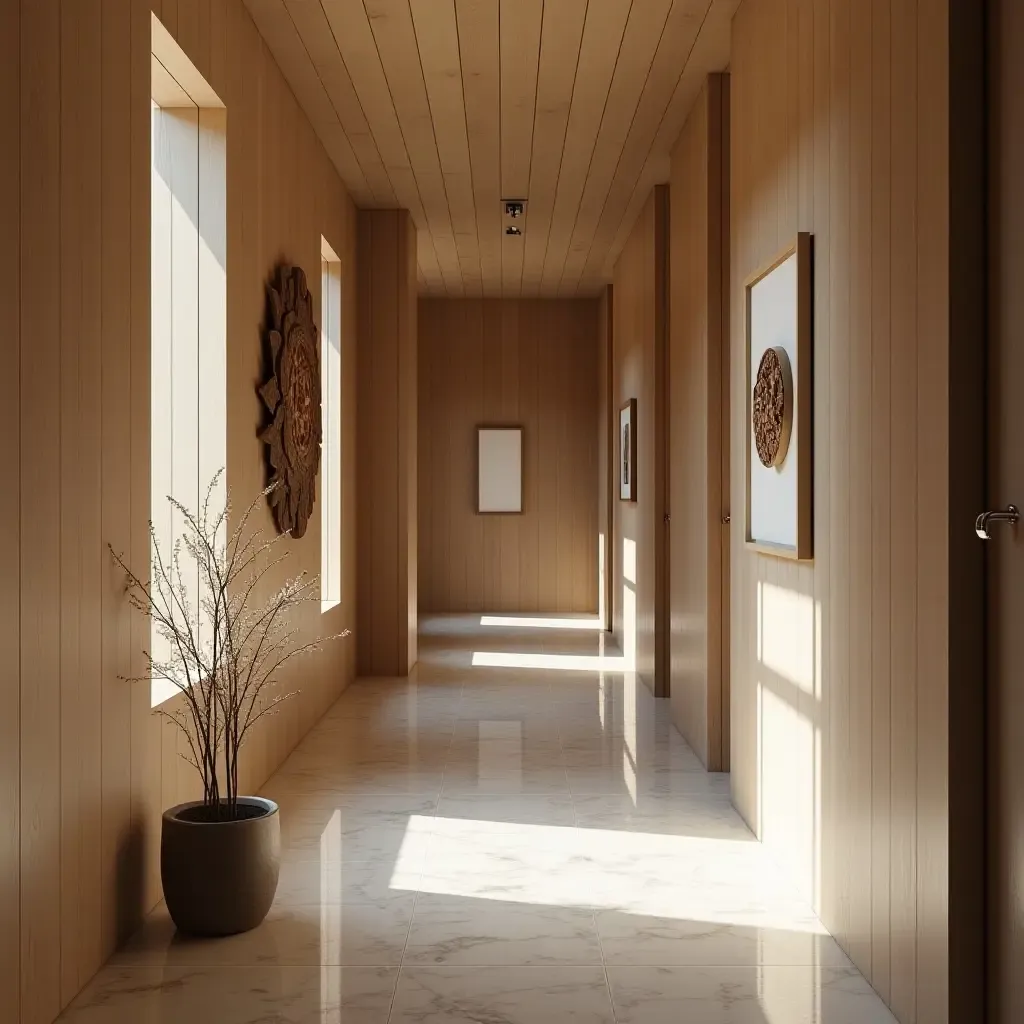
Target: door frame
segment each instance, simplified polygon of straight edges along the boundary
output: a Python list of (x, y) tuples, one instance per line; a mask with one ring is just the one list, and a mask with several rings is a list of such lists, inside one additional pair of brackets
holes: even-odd
[(986, 995), (986, 862), (987, 800), (985, 750), (987, 680), (984, 547), (973, 531), (974, 519), (986, 502), (987, 423), (986, 383), (987, 343), (987, 130), (985, 25), (987, 5), (971, 0), (949, 0), (949, 160), (948, 533), (948, 796), (948, 912), (945, 926), (948, 949), (948, 1021), (983, 1020)]

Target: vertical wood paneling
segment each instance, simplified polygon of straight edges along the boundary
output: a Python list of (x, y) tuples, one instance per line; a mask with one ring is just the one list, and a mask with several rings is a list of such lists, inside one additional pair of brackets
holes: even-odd
[[(589, 300), (420, 300), (420, 366), (437, 366), (435, 375), (421, 374), (421, 383), (444, 380), (442, 385), (420, 391), (420, 458), (432, 460), (436, 472), (420, 476), (419, 548), (426, 553), (432, 536), (447, 537), (447, 558), (425, 558), (420, 566), (420, 602), (428, 611), (595, 612), (597, 608), (597, 525), (595, 504), (597, 459), (594, 431), (597, 414), (597, 303)], [(522, 424), (524, 512), (514, 517), (476, 514), (476, 427), (485, 423)], [(443, 417), (448, 430), (436, 428)]]
[(524, 304), (519, 309), (518, 360), (518, 396), (519, 414), (524, 424), (535, 424), (535, 429), (525, 431), (523, 440), (525, 464), (534, 468), (523, 474), (524, 504), (527, 514), (519, 524), (520, 545), (518, 558), (520, 574), (519, 599), (523, 610), (541, 610), (540, 587), (540, 537), (542, 530), (542, 519), (539, 514), (529, 515), (530, 509), (539, 512), (541, 488), (539, 471), (542, 436), (539, 427), (540, 394), (539, 389), (541, 334), (545, 320), (543, 304)]
[(60, 250), (60, 31), (60, 4), (50, 0), (21, 7), (21, 168), (20, 191), (21, 233), (20, 304), (23, 316), (20, 363), (21, 422), (20, 427), (20, 509), (21, 815), (21, 1021), (33, 1024), (50, 1021), (60, 1009), (60, 813), (60, 602), (60, 545), (61, 537), (60, 386), (54, 386), (53, 367), (59, 365), (61, 350), (60, 288), (54, 289), (54, 257)]
[(18, 382), (0, 409), (0, 427), (10, 440), (9, 497), (0, 508), (0, 649), (9, 652), (8, 663), (0, 676), (0, 697), (7, 712), (0, 718), (0, 1017), (18, 1021), (21, 1007), (20, 954), (21, 819), (20, 814), (21, 697), (20, 692), (20, 532), (21, 444), (20, 440), (21, 200), (21, 58), (20, 5), (7, 4), (0, 8), (0, 115), (10, 128), (7, 144), (0, 153), (0, 220), (9, 227), (0, 237), (0, 296), (12, 319), (11, 329), (3, 333), (2, 350), (11, 380)]
[(890, 995), (890, 797), (891, 775), (890, 726), (891, 632), (890, 607), (890, 423), (890, 217), (891, 125), (890, 5), (887, 0), (874, 0), (872, 7), (872, 79), (871, 286), (872, 390), (871, 401), (872, 581), (871, 676), (872, 698), (872, 806), (871, 903), (872, 921), (871, 960), (872, 984), (886, 1001)]
[[(102, 74), (100, 61), (82, 59), (78, 94), (81, 148), (76, 165), (79, 190), (81, 289), (79, 376), (79, 479), (76, 499), (80, 530), (79, 680), (80, 692), (78, 735), (80, 802), (76, 811), (81, 823), (80, 844), (78, 938), (62, 937), (62, 957), (76, 958), (80, 985), (98, 969), (108, 951), (103, 942), (100, 880), (102, 868), (102, 757), (103, 713), (102, 608), (106, 558), (102, 521), (102, 274), (101, 261), (96, 258), (102, 243)], [(79, 53), (88, 55), (98, 53), (102, 44), (101, 0), (91, 0), (79, 21)], [(72, 951), (71, 941), (77, 941), (77, 954)]]
[[(851, 439), (871, 437), (871, 317), (872, 299), (871, 244), (872, 131), (871, 120), (871, 5), (854, 3), (850, 9), (850, 292), (858, 299), (850, 304), (849, 426)], [(857, 764), (872, 764), (871, 657), (872, 642), (871, 541), (872, 491), (871, 482), (871, 444), (851, 442), (849, 459), (850, 518), (849, 523), (850, 549), (850, 662), (850, 762)], [(855, 779), (850, 799), (850, 885), (853, 896), (850, 902), (850, 948), (857, 963), (870, 963), (872, 935), (871, 901), (859, 895), (871, 892), (871, 786), (867, 779)]]
[[(892, 9), (892, 133), (891, 308), (891, 507), (916, 510), (919, 461), (917, 447), (917, 214), (917, 0), (895, 0)], [(916, 1020), (917, 929), (916, 882), (917, 723), (916, 718), (918, 677), (917, 652), (917, 518), (902, 513), (891, 520), (891, 771), (891, 902), (890, 906), (891, 1004), (900, 1020)]]
[[(3, 5), (0, 105), (13, 132), (0, 160), (0, 202), (8, 228), (0, 242), (0, 269), (14, 328), (6, 333), (6, 362), (14, 383), (0, 416), (14, 447), (11, 490), (1, 516), (0, 562), (4, 583), (0, 634), (11, 654), (0, 684), (5, 709), (0, 744), (0, 1019), (48, 1024), (159, 898), (158, 840), (160, 811), (197, 791), (193, 771), (180, 761), (181, 739), (151, 713), (149, 686), (128, 684), (120, 677), (138, 669), (149, 625), (130, 615), (105, 545), (110, 542), (143, 570), (148, 560), (150, 371), (150, 4), (145, 0), (82, 0), (73, 4), (25, 2)], [(344, 578), (342, 604), (322, 619), (318, 607), (308, 626), (329, 632), (353, 623), (355, 600), (355, 210), (240, 1), (169, 0), (155, 4), (175, 33), (180, 20), (189, 54), (228, 106), (228, 339), (228, 476), (237, 497), (262, 487), (264, 470), (252, 383), (259, 373), (265, 279), (282, 253), (308, 269), (317, 266), (321, 231), (343, 252), (344, 493)], [(247, 789), (256, 789), (354, 673), (354, 643), (348, 640), (302, 668), (302, 695), (263, 728), (246, 751), (242, 772)], [(292, 550), (291, 570), (320, 570), (319, 520)], [(299, 154), (301, 188), (285, 189), (282, 150)]]
[[(829, 106), (830, 202), (829, 346), (830, 350), (829, 401), (831, 450), (829, 555), (832, 568), (830, 596), (831, 622), (831, 712), (829, 720), (830, 751), (838, 764), (849, 763), (850, 717), (850, 514), (849, 491), (850, 449), (850, 312), (851, 308), (850, 211), (850, 0), (833, 0), (829, 14), (830, 78)], [(832, 771), (831, 801), (838, 812), (833, 846), (834, 914), (832, 929), (842, 943), (849, 945), (851, 901), (850, 876), (853, 869), (851, 847), (855, 841), (853, 816), (842, 809), (851, 807), (855, 782), (848, 772)]]
[[(102, 55), (101, 196), (102, 222), (100, 256), (103, 268), (100, 297), (102, 324), (101, 381), (102, 409), (101, 436), (102, 464), (101, 527), (104, 540), (120, 552), (129, 553), (131, 537), (131, 451), (130, 390), (131, 172), (130, 69), (131, 61), (130, 0), (118, 0), (102, 5)], [(123, 579), (108, 556), (103, 559), (102, 626), (102, 833), (101, 860), (102, 936), (105, 948), (114, 947), (128, 928), (126, 905), (131, 896), (120, 889), (120, 864), (130, 840), (131, 804), (131, 686), (122, 679), (130, 672), (131, 613), (124, 600)]]
[[(490, 339), (490, 343), (479, 347), (483, 386), (477, 397), (481, 404), (480, 423), (488, 419), (498, 420), (502, 417), (501, 342), (501, 304), (489, 299), (482, 302), (483, 320), (483, 330), (482, 337)], [(483, 535), (482, 597), (481, 610), (494, 609), (502, 588), (500, 550), (501, 518), (496, 516), (480, 516), (480, 525)]]
[[(81, 425), (79, 402), (82, 294), (81, 225), (82, 213), (74, 168), (83, 155), (79, 102), (83, 69), (79, 56), (79, 24), (81, 15), (92, 13), (74, 5), (62, 5), (60, 32), (61, 56), (60, 259), (60, 485), (62, 500), (60, 506), (60, 759), (61, 837), (60, 928), (62, 936), (78, 936), (80, 907), (79, 810), (81, 806), (79, 745), (82, 719), (79, 601), (82, 590), (78, 493)], [(78, 948), (69, 941), (72, 955), (62, 955), (60, 993), (62, 1005), (71, 999), (80, 988)]]
[[(146, 580), (150, 553), (151, 484), (150, 477), (151, 447), (151, 318), (150, 314), (151, 276), (151, 58), (151, 13), (145, 0), (132, 0), (130, 18), (130, 172), (131, 259), (130, 282), (130, 448), (130, 552), (133, 563)], [(159, 792), (160, 768), (158, 745), (148, 742), (152, 699), (149, 685), (131, 683), (130, 839), (127, 854), (122, 860), (122, 928), (127, 933), (134, 927), (138, 906), (147, 902), (145, 895), (158, 840), (155, 815), (150, 811), (150, 795)], [(139, 615), (130, 616), (130, 675), (137, 678), (145, 674), (144, 650), (151, 648), (149, 623)], [(218, 382), (224, 395), (223, 375)]]
[(400, 664), (407, 674), (417, 661), (418, 639), (418, 338), (416, 289), (416, 230), (410, 218), (404, 217), (399, 221), (398, 284), (398, 347), (399, 365), (398, 404), (400, 411), (398, 457), (399, 507), (404, 518), (398, 541), (399, 559), (399, 600), (396, 625), (400, 645), (404, 638), (404, 652), (400, 651)]
[[(734, 19), (731, 70), (732, 396), (743, 399), (743, 279), (799, 230), (813, 232), (815, 289), (815, 555), (813, 563), (793, 567), (747, 552), (736, 530), (732, 542), (733, 794), (739, 808), (780, 859), (791, 865), (828, 926), (903, 1022), (949, 1020), (948, 646), (949, 356), (948, 10), (946, 4), (912, 0), (863, 4), (849, 0), (746, 0)], [(758, 618), (774, 594), (810, 610), (791, 626), (792, 680), (758, 660)], [(733, 414), (733, 506), (741, 505), (744, 418)]]

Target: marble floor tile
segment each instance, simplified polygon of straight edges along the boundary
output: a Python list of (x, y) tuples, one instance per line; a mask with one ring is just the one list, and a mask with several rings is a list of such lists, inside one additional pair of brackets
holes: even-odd
[(618, 1024), (675, 1024), (692, 1021), (702, 1024), (896, 1024), (895, 1019), (861, 975), (851, 968), (774, 966), (770, 967), (608, 967), (608, 977)]
[(564, 795), (442, 794), (435, 813), (438, 818), (468, 819), (474, 821), (480, 831), (514, 831), (516, 825), (526, 825), (574, 827), (576, 822), (573, 802), (567, 791)]
[(388, 826), (405, 829), (412, 817), (433, 816), (436, 810), (438, 797), (424, 794), (370, 794), (354, 793), (346, 789), (308, 791), (301, 785), (297, 786), (288, 784), (276, 776), (262, 790), (263, 794), (282, 803), (282, 823), (286, 825), (292, 820), (321, 814), (327, 820), (337, 815), (345, 829), (374, 826)]
[(448, 766), (445, 772), (441, 798), (442, 806), (446, 798), (474, 795), (549, 795), (571, 800), (571, 793), (565, 770), (562, 766), (516, 765), (513, 757), (504, 763), (489, 761), (485, 755), (481, 764), (457, 763)]
[(390, 1024), (572, 1024), (615, 1024), (603, 968), (597, 967), (406, 967), (401, 970)]
[(388, 1024), (398, 973), (398, 968), (328, 967), (321, 968), (287, 967), (198, 968), (194, 967), (132, 967), (116, 966), (103, 969), (59, 1019), (62, 1024), (147, 1024), (189, 1022), (196, 1024), (360, 1024)]
[(328, 859), (287, 860), (282, 863), (275, 901), (277, 907), (354, 902), (376, 902), (412, 895), (419, 891), (422, 873), (422, 861), (413, 863), (402, 858), (394, 862), (387, 858), (367, 861), (348, 862)]
[(352, 863), (372, 860), (392, 864), (402, 863), (407, 869), (420, 866), (430, 844), (426, 835), (408, 827), (395, 825), (345, 827), (341, 820), (335, 828), (332, 821), (306, 825), (299, 823), (282, 828), (282, 861), (315, 861), (323, 863)]
[(412, 917), (415, 896), (365, 903), (323, 904), (274, 908), (260, 927), (243, 934), (214, 939), (180, 936), (163, 907), (153, 912), (142, 930), (110, 962), (122, 966), (222, 967), (251, 966), (400, 966)]
[(702, 911), (696, 903), (690, 912), (694, 917), (657, 917), (604, 910), (597, 911), (595, 917), (605, 961), (608, 965), (703, 966), (829, 966), (850, 968), (850, 962), (833, 938), (824, 929), (810, 910), (800, 905), (764, 910), (754, 908), (731, 915), (709, 901), (707, 911)]
[(335, 766), (321, 762), (298, 766), (285, 766), (280, 773), (282, 780), (309, 781), (312, 789), (318, 785), (329, 788), (333, 791), (352, 795), (365, 794), (394, 795), (404, 794), (439, 795), (442, 787), (444, 772), (441, 766), (422, 768), (397, 764)]
[(727, 778), (689, 769), (666, 768), (624, 760), (617, 765), (599, 766), (567, 766), (566, 774), (573, 796), (608, 795), (659, 795), (684, 797), (690, 795), (728, 797), (729, 785)]
[(602, 961), (600, 944), (592, 913), (578, 908), (555, 907), (424, 894), (417, 902), (404, 963), (408, 965), (460, 965), (464, 966), (539, 965), (600, 965)]

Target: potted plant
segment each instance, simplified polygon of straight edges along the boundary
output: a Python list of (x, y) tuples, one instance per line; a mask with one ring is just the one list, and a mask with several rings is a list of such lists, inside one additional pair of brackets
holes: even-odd
[(288, 580), (265, 599), (258, 598), (272, 570), (288, 556), (276, 550), (285, 533), (266, 541), (262, 530), (249, 528), (250, 518), (272, 487), (257, 496), (229, 535), (230, 505), (215, 511), (213, 499), (223, 470), (212, 479), (200, 510), (194, 513), (169, 496), (168, 501), (184, 527), (169, 552), (150, 523), (152, 563), (150, 580), (137, 576), (115, 550), (110, 549), (117, 564), (125, 571), (128, 600), (135, 609), (150, 617), (155, 627), (154, 651), (145, 651), (147, 674), (136, 681), (169, 681), (180, 693), (180, 698), (157, 710), (184, 732), (190, 753), (185, 757), (202, 778), (203, 799), (169, 808), (162, 817), (161, 873), (166, 906), (179, 931), (202, 935), (228, 935), (252, 929), (265, 919), (275, 896), (279, 875), (280, 831), (278, 806), (271, 800), (239, 794), (239, 755), (254, 725), (294, 694), (277, 692), (279, 671), (294, 658), (319, 649), (323, 642), (348, 633), (302, 643), (291, 613), (300, 605), (318, 601), (319, 578), (303, 573)]

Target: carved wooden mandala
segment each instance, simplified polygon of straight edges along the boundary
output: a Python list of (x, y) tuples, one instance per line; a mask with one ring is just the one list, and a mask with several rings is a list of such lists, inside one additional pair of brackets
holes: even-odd
[(289, 532), (297, 539), (303, 536), (315, 502), (315, 483), (320, 461), (322, 423), (318, 333), (312, 317), (312, 300), (303, 270), (297, 267), (283, 266), (278, 269), (276, 282), (268, 286), (269, 318), (267, 337), (270, 358), (269, 377), (258, 391), (273, 420), (260, 432), (260, 439), (267, 445), (268, 485), (273, 485), (269, 500), (280, 533)]
[(766, 349), (761, 358), (753, 391), (751, 412), (753, 429), (757, 453), (762, 464), (769, 468), (781, 465), (786, 458), (791, 434), (792, 412), (792, 379), (788, 357), (784, 349), (776, 347)]

